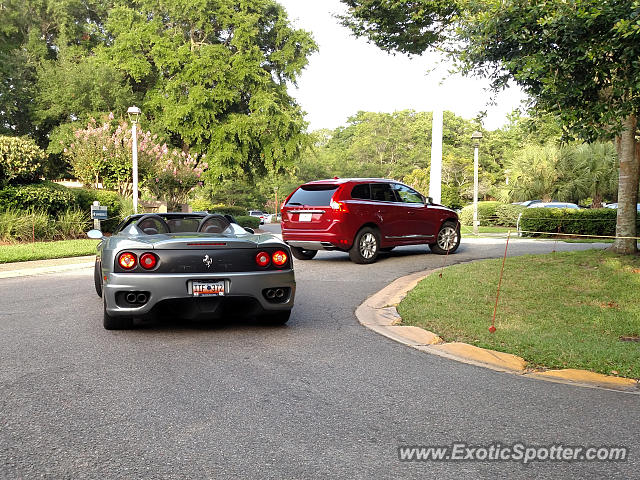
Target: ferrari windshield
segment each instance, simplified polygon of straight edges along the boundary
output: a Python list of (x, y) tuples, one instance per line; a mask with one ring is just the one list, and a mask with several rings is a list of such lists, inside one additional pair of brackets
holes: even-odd
[(127, 218), (119, 227), (116, 231), (120, 232), (128, 227), (133, 226), (140, 232), (148, 235), (167, 234), (201, 233), (220, 234), (245, 234), (248, 232), (238, 225), (231, 216), (219, 214), (197, 213), (160, 213), (156, 214), (145, 214), (133, 215)]

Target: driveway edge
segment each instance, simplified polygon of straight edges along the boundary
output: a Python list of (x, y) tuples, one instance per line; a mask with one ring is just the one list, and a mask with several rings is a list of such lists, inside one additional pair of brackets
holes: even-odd
[(0, 279), (14, 278), (28, 276), (34, 276), (90, 268), (94, 266), (96, 255), (89, 256), (69, 257), (54, 259), (19, 262), (0, 264)]
[(633, 379), (603, 375), (585, 370), (569, 369), (539, 371), (527, 370), (525, 360), (515, 355), (482, 348), (459, 342), (446, 343), (436, 334), (415, 326), (407, 326), (401, 325), (402, 320), (396, 308), (409, 291), (415, 287), (419, 281), (434, 273), (436, 270), (425, 270), (399, 278), (365, 300), (356, 310), (355, 314), (361, 324), (367, 328), (395, 341), (424, 352), (497, 371), (520, 375), (524, 377), (584, 387), (597, 388), (640, 395), (639, 382)]

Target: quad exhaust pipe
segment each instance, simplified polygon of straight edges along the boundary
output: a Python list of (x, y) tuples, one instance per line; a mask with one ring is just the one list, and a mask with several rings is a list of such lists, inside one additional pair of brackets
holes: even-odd
[(280, 303), (285, 301), (288, 297), (289, 291), (289, 287), (278, 287), (276, 288), (270, 288), (263, 291), (265, 298), (269, 301), (275, 303)]
[(127, 303), (135, 305), (143, 305), (148, 302), (149, 296), (147, 292), (127, 292), (124, 296)]

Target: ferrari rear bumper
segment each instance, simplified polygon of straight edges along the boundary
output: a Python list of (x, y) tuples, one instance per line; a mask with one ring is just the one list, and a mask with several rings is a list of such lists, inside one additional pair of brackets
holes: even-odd
[[(192, 305), (202, 313), (218, 314), (235, 310), (242, 311), (244, 307), (252, 307), (243, 310), (265, 313), (290, 310), (293, 306), (294, 302), (296, 284), (293, 270), (278, 271), (187, 274), (163, 274), (107, 273), (103, 288), (106, 312), (112, 316), (144, 316), (158, 310), (167, 305), (181, 305), (187, 315)], [(193, 296), (192, 281), (225, 282), (224, 296), (204, 297)], [(123, 300), (130, 292), (139, 293), (143, 292), (146, 296), (146, 301), (141, 304), (134, 304)], [(268, 291), (272, 289), (281, 289), (284, 293), (276, 298)]]

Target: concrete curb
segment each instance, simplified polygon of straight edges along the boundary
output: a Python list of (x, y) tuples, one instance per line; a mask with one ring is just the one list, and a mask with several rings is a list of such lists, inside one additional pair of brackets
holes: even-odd
[(0, 264), (0, 279), (12, 278), (28, 276), (34, 276), (83, 269), (93, 267), (95, 260), (95, 255), (90, 256), (74, 257), (67, 258), (53, 259)]
[(530, 378), (591, 388), (597, 388), (635, 394), (640, 394), (640, 386), (637, 380), (599, 374), (584, 370), (570, 369), (539, 371), (526, 370), (526, 360), (515, 355), (482, 348), (460, 342), (446, 343), (434, 333), (418, 327), (400, 325), (402, 320), (395, 308), (409, 291), (413, 289), (419, 281), (432, 274), (436, 270), (427, 270), (399, 278), (367, 299), (356, 310), (356, 316), (362, 325), (393, 340), (421, 351), (469, 364)]

